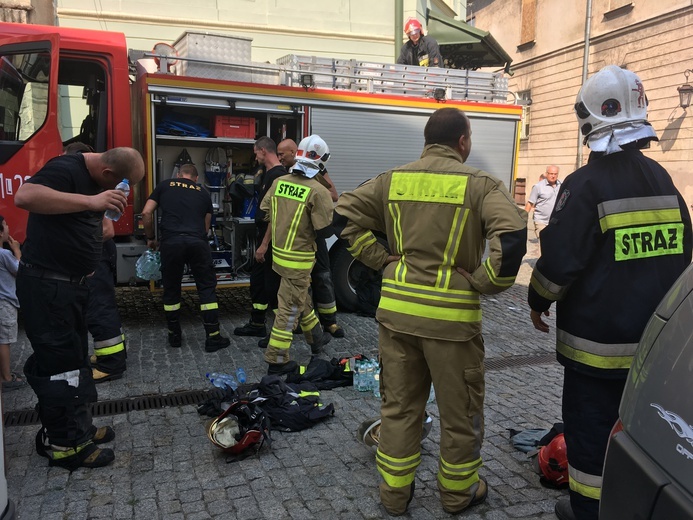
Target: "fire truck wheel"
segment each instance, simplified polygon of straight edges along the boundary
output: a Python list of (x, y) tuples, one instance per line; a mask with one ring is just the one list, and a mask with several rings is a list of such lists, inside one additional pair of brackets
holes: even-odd
[[(366, 314), (374, 314), (379, 301), (382, 273), (369, 268), (361, 262), (353, 258), (347, 249), (347, 243), (340, 240), (333, 247), (330, 252), (332, 275), (336, 300), (339, 310), (343, 312), (358, 312)], [(378, 236), (378, 241), (386, 245), (386, 241)]]

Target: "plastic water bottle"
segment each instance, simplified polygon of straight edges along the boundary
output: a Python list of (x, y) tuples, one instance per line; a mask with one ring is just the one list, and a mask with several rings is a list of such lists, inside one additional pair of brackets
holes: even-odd
[(380, 369), (379, 365), (375, 365), (374, 369), (373, 392), (374, 397), (379, 398), (381, 397), (380, 388), (380, 384), (379, 380), (380, 376)]
[(242, 367), (238, 367), (236, 371), (236, 378), (240, 384), (244, 384), (247, 380), (245, 371)]
[[(127, 198), (130, 192), (130, 187), (128, 179), (123, 179), (116, 187), (115, 189), (120, 191), (124, 193)], [(107, 210), (105, 213), (105, 217), (111, 220), (116, 221), (122, 216), (122, 213), (116, 210)]]
[(374, 367), (372, 361), (367, 361), (365, 364), (365, 368), (363, 376), (362, 385), (361, 391), (368, 391), (372, 390), (373, 386), (374, 378)]
[(238, 384), (235, 379), (233, 375), (213, 372), (214, 373), (207, 373), (206, 376), (210, 383), (216, 387), (220, 389), (225, 391), (229, 386), (232, 390), (236, 390), (238, 388)]

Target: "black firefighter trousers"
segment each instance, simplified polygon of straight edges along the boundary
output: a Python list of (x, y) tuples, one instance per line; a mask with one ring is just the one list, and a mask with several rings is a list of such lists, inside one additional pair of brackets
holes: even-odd
[(96, 357), (95, 368), (107, 374), (119, 374), (125, 371), (127, 357), (125, 339), (117, 306), (114, 283), (114, 279), (116, 256), (116, 247), (113, 240), (109, 240), (103, 243), (102, 257), (93, 275), (87, 278), (87, 285), (89, 289), (89, 295), (87, 311), (87, 325), (94, 341), (94, 353)]
[(208, 337), (219, 333), (218, 306), (216, 295), (216, 280), (210, 246), (206, 239), (185, 235), (175, 235), (162, 240), (160, 247), (164, 308), (170, 334), (180, 334), (181, 283), (185, 265), (188, 264), (194, 277), (199, 299), (201, 314)]
[(569, 467), (571, 505), (577, 520), (597, 520), (603, 468), (607, 445), (611, 430), (618, 418), (618, 411), (626, 380), (625, 378), (608, 379), (589, 376), (567, 367), (564, 371), (564, 379), (562, 409), (566, 445)]
[(39, 416), (51, 444), (66, 447), (76, 447), (90, 440), (95, 432), (89, 403), (97, 401), (97, 394), (89, 365), (87, 329), (85, 315), (89, 288), (84, 284), (30, 276), (23, 272), (20, 265), (17, 281), (17, 293), (22, 309), (27, 336), (34, 351), (25, 364), (24, 372), (38, 399)]

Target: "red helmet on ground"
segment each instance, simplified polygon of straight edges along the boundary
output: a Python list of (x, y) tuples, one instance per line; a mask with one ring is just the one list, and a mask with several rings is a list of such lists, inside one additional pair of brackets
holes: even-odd
[(538, 463), (542, 478), (546, 480), (549, 484), (559, 487), (569, 484), (567, 451), (564, 436), (562, 433), (555, 436), (548, 445), (541, 447), (538, 454)]
[(408, 35), (412, 32), (418, 30), (419, 32), (422, 31), (422, 26), (420, 22), (415, 18), (410, 18), (405, 22), (404, 29), (404, 33)]

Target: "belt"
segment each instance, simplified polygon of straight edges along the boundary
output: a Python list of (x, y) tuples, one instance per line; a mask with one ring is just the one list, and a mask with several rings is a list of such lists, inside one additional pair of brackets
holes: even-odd
[(86, 283), (87, 276), (82, 276), (76, 275), (72, 276), (62, 273), (23, 263), (20, 262), (20, 272), (24, 275), (37, 278), (67, 282), (72, 284), (83, 285)]

